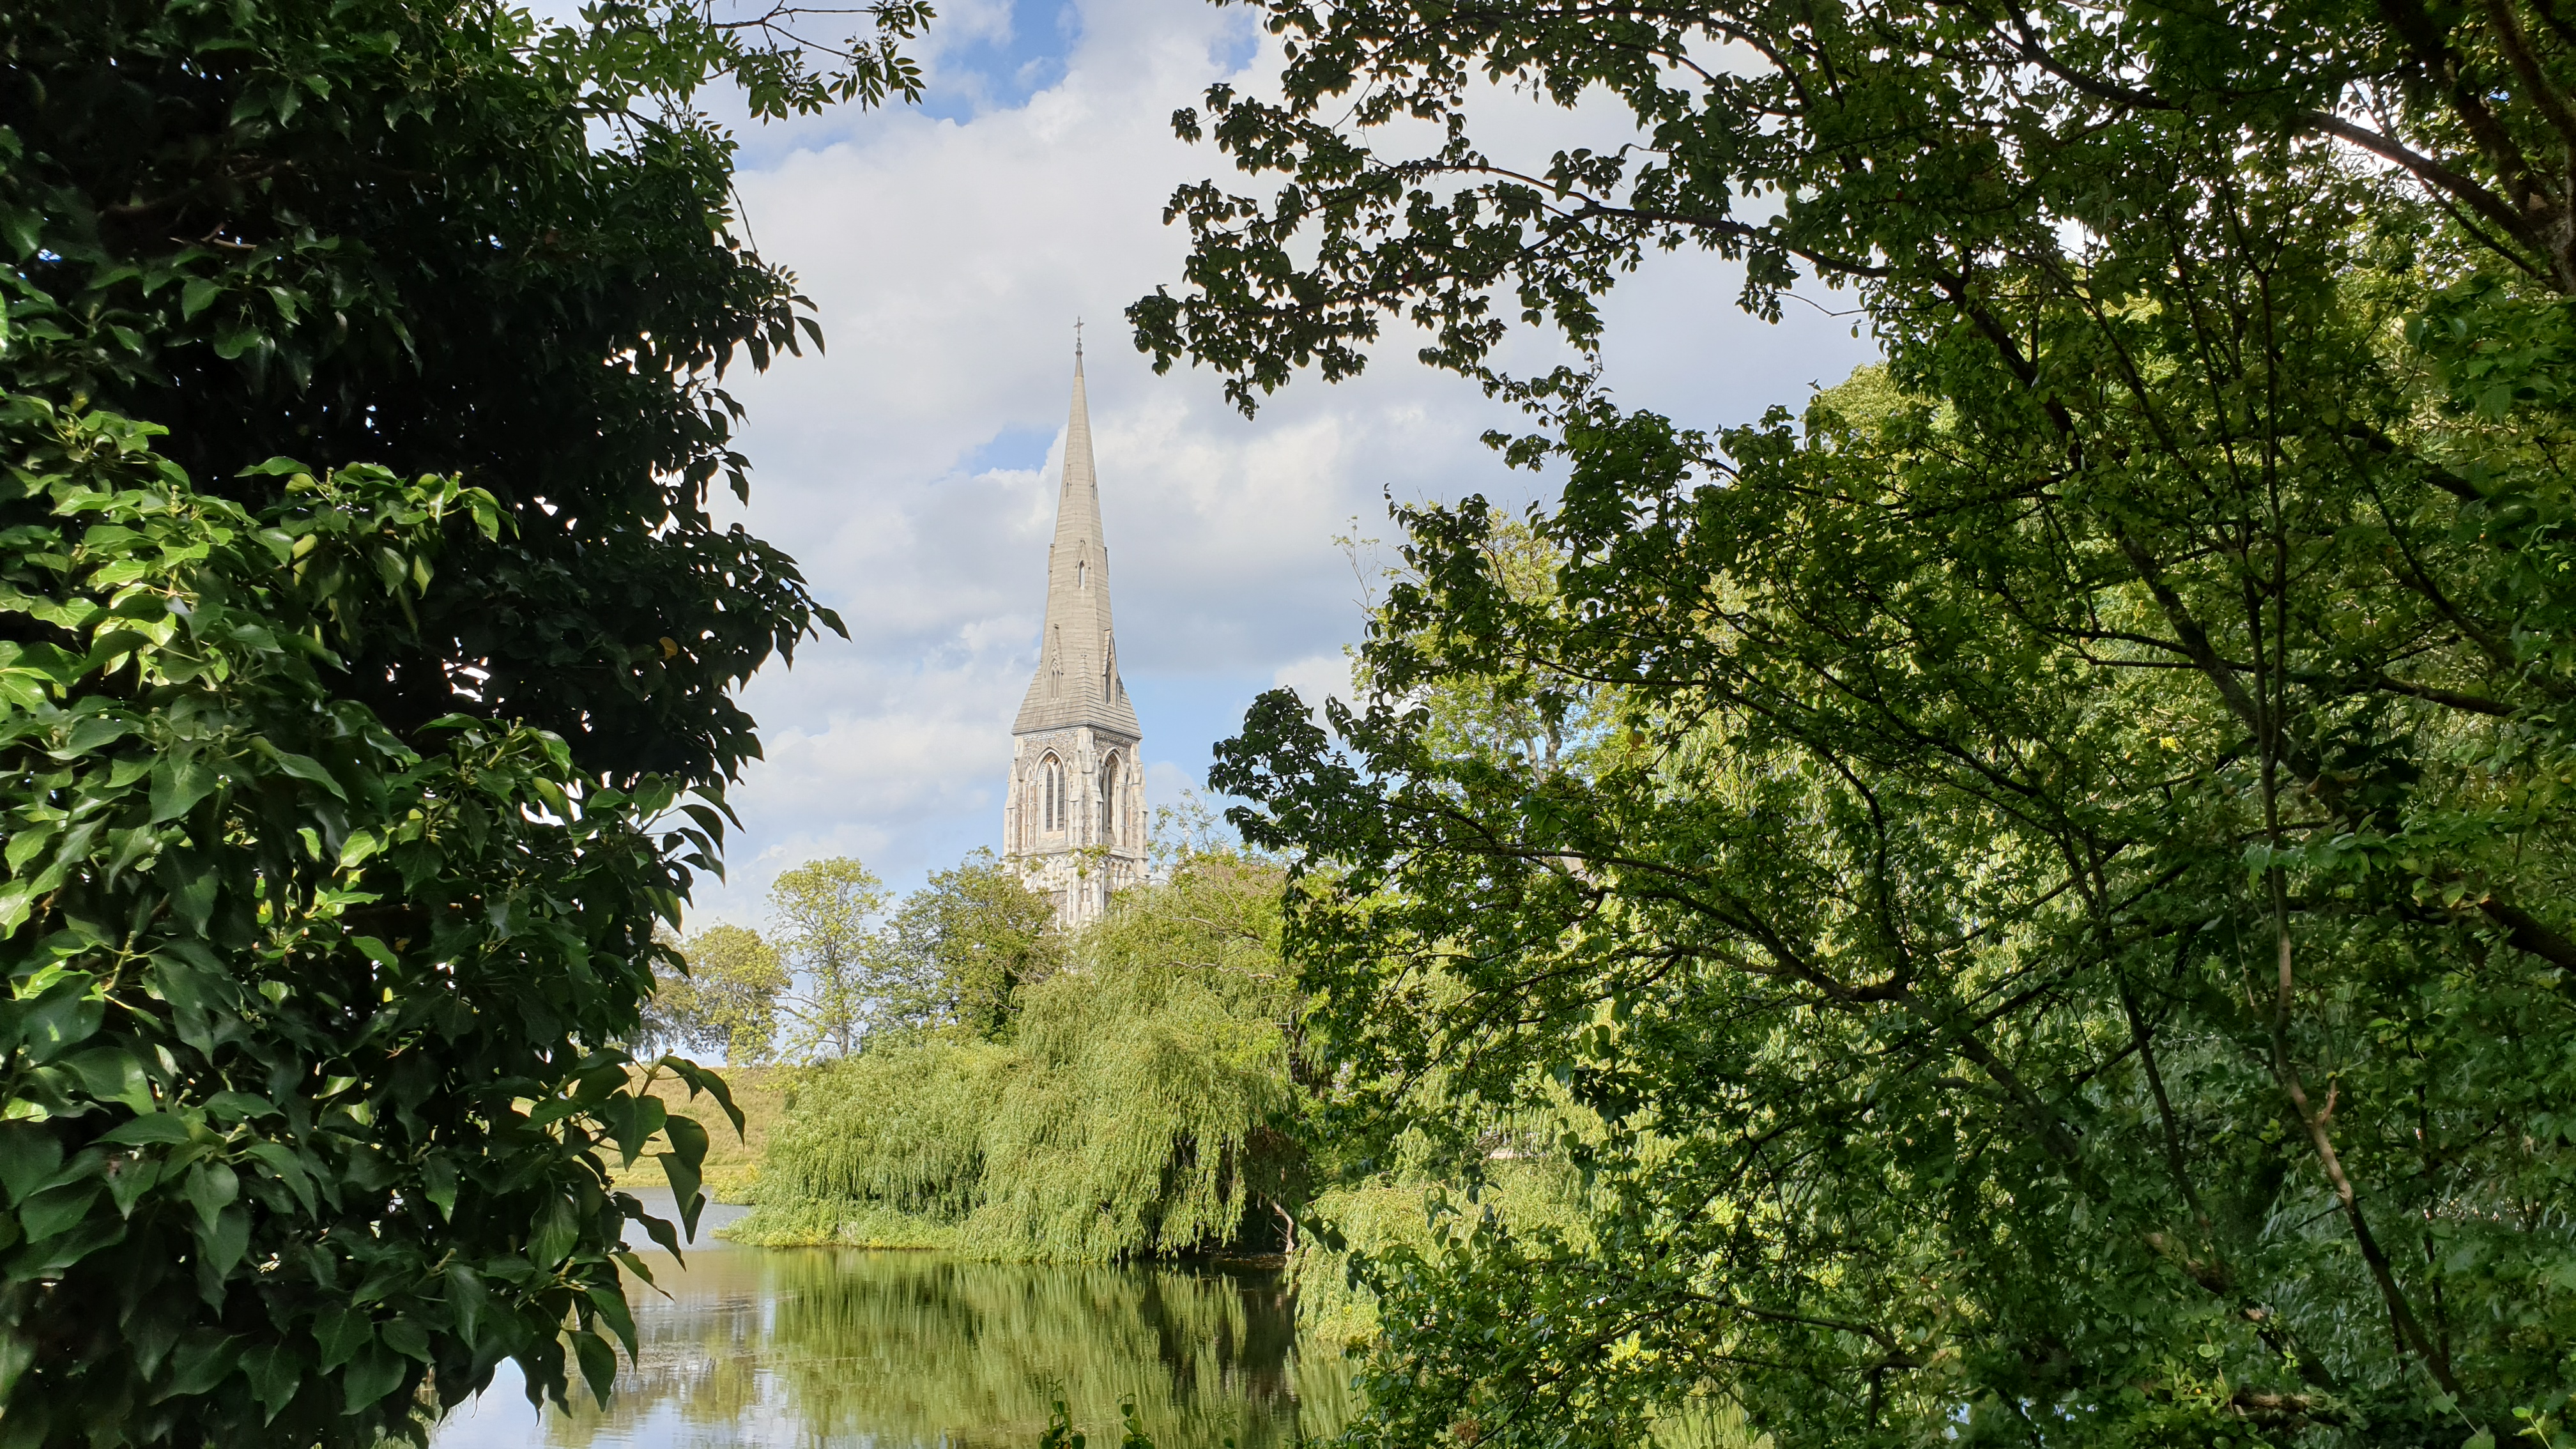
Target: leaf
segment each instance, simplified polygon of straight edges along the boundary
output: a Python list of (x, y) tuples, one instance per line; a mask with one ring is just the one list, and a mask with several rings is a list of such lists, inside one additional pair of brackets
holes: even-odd
[(400, 1390), (409, 1368), (408, 1360), (381, 1343), (369, 1343), (354, 1356), (343, 1379), (346, 1412), (355, 1415), (368, 1411)]
[(278, 1115), (280, 1110), (265, 1097), (258, 1094), (227, 1089), (213, 1094), (203, 1102), (203, 1110), (211, 1116), (224, 1120), (246, 1121)]
[(252, 1159), (267, 1167), (294, 1195), (300, 1207), (309, 1214), (315, 1210), (317, 1201), (311, 1172), (292, 1149), (280, 1143), (268, 1141), (252, 1142), (245, 1150)]
[(292, 1399), (301, 1382), (300, 1356), (282, 1344), (271, 1343), (248, 1349), (241, 1355), (241, 1366), (263, 1411), (263, 1423), (272, 1422)]
[(135, 726), (132, 720), (123, 716), (89, 712), (81, 716), (73, 723), (62, 744), (50, 752), (52, 759), (70, 761), (94, 752), (99, 748), (131, 733)]
[(62, 1162), (62, 1147), (50, 1129), (31, 1121), (0, 1122), (0, 1190), (5, 1190), (9, 1203), (21, 1202), (54, 1174)]
[(239, 1176), (229, 1165), (219, 1162), (201, 1162), (190, 1170), (186, 1180), (185, 1195), (196, 1211), (202, 1232), (213, 1232), (223, 1210), (234, 1202), (239, 1192)]
[(599, 1315), (616, 1334), (631, 1360), (639, 1353), (637, 1330), (629, 1305), (619, 1288), (594, 1283), (586, 1290), (587, 1296)]
[(735, 1129), (738, 1137), (747, 1129), (746, 1115), (733, 1101), (729, 1085), (721, 1074), (698, 1066), (681, 1058), (666, 1056), (662, 1065), (673, 1067), (689, 1083), (693, 1097), (702, 1091), (714, 1097)]
[(184, 286), (182, 296), (182, 320), (192, 320), (222, 295), (222, 289), (216, 282), (203, 278), (191, 278)]
[(379, 1334), (382, 1342), (405, 1357), (428, 1364), (432, 1356), (428, 1331), (415, 1319), (398, 1316), (379, 1324)]
[(434, 1153), (423, 1161), (421, 1166), (423, 1195), (438, 1211), (442, 1220), (452, 1220), (457, 1196), (458, 1176), (454, 1162), (443, 1153)]
[(47, 1189), (28, 1199), (19, 1209), (21, 1229), (29, 1243), (37, 1243), (65, 1232), (87, 1216), (102, 1187), (96, 1179), (83, 1179)]
[(608, 1406), (616, 1372), (616, 1355), (613, 1347), (594, 1333), (575, 1331), (570, 1334), (584, 1379), (600, 1407), (604, 1409)]
[[(218, 873), (211, 865), (200, 863), (176, 851), (169, 851), (162, 857), (177, 879), (168, 897), (174, 915), (192, 934), (203, 935), (210, 921), (221, 883)], [(213, 1038), (210, 1034), (204, 1043), (210, 1047)]]
[(248, 1250), (251, 1232), (250, 1214), (244, 1206), (237, 1203), (222, 1210), (211, 1229), (201, 1229), (198, 1236), (208, 1264), (218, 1278), (229, 1278), (242, 1261)]
[(154, 1397), (158, 1401), (206, 1393), (230, 1375), (237, 1362), (238, 1345), (232, 1337), (218, 1330), (192, 1333), (183, 1338), (171, 1360), (171, 1378)]
[(669, 1116), (664, 1105), (657, 1097), (644, 1096), (628, 1099), (629, 1109), (616, 1125), (615, 1135), (623, 1165), (632, 1164), (643, 1151), (649, 1139), (666, 1125)]
[(261, 741), (261, 753), (274, 762), (286, 775), (320, 785), (330, 792), (334, 797), (345, 801), (348, 797), (340, 784), (324, 766), (307, 756), (277, 749)]
[(557, 1195), (550, 1198), (541, 1210), (528, 1247), (528, 1258), (540, 1270), (551, 1271), (564, 1262), (578, 1241), (578, 1221), (573, 1203), (566, 1197)]
[(107, 1045), (72, 1054), (64, 1063), (80, 1080), (85, 1091), (95, 1099), (118, 1103), (137, 1113), (153, 1113), (155, 1104), (144, 1063), (128, 1049)]
[(163, 1176), (164, 1161), (154, 1156), (139, 1156), (131, 1158), (111, 1158), (107, 1165), (105, 1181), (119, 1217), (130, 1217), (137, 1202), (160, 1182)]
[(705, 1128), (690, 1116), (667, 1116), (660, 1125), (675, 1152), (693, 1168), (702, 1167), (709, 1145), (709, 1138)]
[(163, 755), (154, 765), (151, 777), (151, 822), (156, 824), (176, 819), (184, 815), (217, 786), (219, 779), (215, 772), (192, 754), (174, 752)]
[(0, 1401), (6, 1401), (33, 1362), (37, 1345), (24, 1334), (0, 1335)]
[(446, 1271), (448, 1301), (458, 1316), (458, 1334), (468, 1342), (475, 1341), (477, 1326), (487, 1298), (487, 1292), (480, 1275), (462, 1261), (450, 1263)]
[(683, 1259), (682, 1242), (674, 1225), (669, 1221), (637, 1208), (629, 1214), (654, 1242), (677, 1259)]
[(317, 1314), (313, 1332), (320, 1353), (315, 1366), (324, 1374), (332, 1373), (353, 1357), (371, 1341), (373, 1332), (372, 1319), (365, 1310), (346, 1305), (325, 1307)]
[(0, 238), (5, 238), (13, 260), (24, 260), (32, 256), (41, 245), (42, 227), (42, 213), (32, 208), (10, 206), (0, 208)]
[(23, 1004), (20, 1033), (26, 1060), (33, 1065), (51, 1061), (96, 1033), (104, 1020), (105, 1000), (92, 994), (96, 981), (88, 973), (69, 973), (38, 996), (32, 1003)]
[(673, 1151), (656, 1154), (680, 1210), (682, 1228), (690, 1241), (694, 1241), (697, 1221), (704, 1204), (701, 1188), (701, 1177), (699, 1167)]
[(192, 1140), (188, 1122), (173, 1114), (157, 1112), (137, 1117), (107, 1132), (98, 1140), (113, 1145), (182, 1144)]

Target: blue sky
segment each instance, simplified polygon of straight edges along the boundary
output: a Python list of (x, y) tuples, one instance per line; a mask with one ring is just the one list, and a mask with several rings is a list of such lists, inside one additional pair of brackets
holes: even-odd
[[(1203, 780), (1213, 742), (1233, 732), (1252, 696), (1283, 681), (1310, 695), (1337, 686), (1344, 649), (1361, 634), (1363, 582), (1336, 536), (1386, 536), (1385, 502), (1484, 494), (1515, 506), (1546, 495), (1548, 479), (1503, 471), (1477, 438), (1517, 420), (1464, 381), (1412, 363), (1412, 342), (1393, 332), (1363, 379), (1332, 387), (1305, 378), (1245, 421), (1204, 371), (1156, 377), (1129, 344), (1118, 314), (1157, 283), (1176, 283), (1184, 242), (1158, 215), (1173, 186), (1218, 172), (1222, 158), (1172, 139), (1167, 117), (1220, 79), (1257, 91), (1270, 67), (1247, 12), (1180, 0), (986, 0), (946, 4), (926, 47), (931, 95), (923, 107), (744, 128), (739, 192), (753, 239), (815, 298), (829, 351), (739, 382), (756, 482), (742, 522), (793, 552), (853, 637), (815, 641), (746, 691), (769, 751), (732, 797), (745, 825), (729, 851), (730, 881), (700, 890), (695, 916), (758, 923), (768, 879), (804, 859), (856, 855), (900, 889), (998, 839), (1009, 722), (1033, 665), (1076, 316), (1089, 321), (1088, 376), (1123, 667), (1144, 727), (1149, 796), (1163, 802)], [(1608, 374), (1623, 400), (1705, 425), (1742, 421), (1841, 377), (1871, 354), (1842, 318), (1803, 306), (1772, 327), (1736, 311), (1734, 269), (1693, 256), (1653, 259), (1609, 301)], [(1499, 100), (1488, 133), (1539, 154), (1577, 132), (1596, 145), (1610, 117)], [(1511, 343), (1518, 364), (1543, 367), (1561, 355), (1546, 338)]]

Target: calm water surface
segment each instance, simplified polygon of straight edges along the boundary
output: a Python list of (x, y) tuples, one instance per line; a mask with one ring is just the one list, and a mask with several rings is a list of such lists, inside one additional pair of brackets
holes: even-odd
[(690, 1252), (684, 1272), (659, 1253), (649, 1259), (669, 1298), (646, 1292), (635, 1307), (642, 1348), (639, 1372), (621, 1373), (617, 1395), (605, 1412), (581, 1395), (574, 1413), (533, 1414), (509, 1365), (482, 1399), (440, 1428), (433, 1449), (750, 1446), (1033, 1448), (1054, 1397), (1063, 1397), (1094, 1444), (1115, 1444), (1119, 1400), (1132, 1397), (1160, 1449), (1213, 1449), (1225, 1440), (1254, 1449), (1337, 1429), (1348, 1403), (1344, 1362), (1327, 1351), (1298, 1351), (1289, 1304), (1276, 1275), (968, 1263), (931, 1254), (821, 1249), (773, 1251), (720, 1247)]

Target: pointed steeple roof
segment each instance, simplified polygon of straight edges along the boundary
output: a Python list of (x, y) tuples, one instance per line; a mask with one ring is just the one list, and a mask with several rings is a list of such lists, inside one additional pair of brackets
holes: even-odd
[(1014, 734), (1088, 725), (1136, 739), (1142, 731), (1117, 669), (1109, 588), (1108, 551), (1104, 540), (1080, 346), (1078, 341), (1056, 527), (1048, 558), (1046, 616), (1038, 668), (1015, 721)]

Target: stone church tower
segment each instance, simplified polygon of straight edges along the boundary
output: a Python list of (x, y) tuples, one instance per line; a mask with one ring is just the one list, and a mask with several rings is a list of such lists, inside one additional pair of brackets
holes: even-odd
[(1110, 894), (1144, 878), (1146, 820), (1138, 747), (1141, 729), (1117, 668), (1109, 589), (1109, 557), (1103, 533), (1081, 358), (1078, 345), (1057, 522), (1047, 566), (1047, 600), (1039, 666), (1015, 721), (1013, 761), (1005, 808), (1004, 851), (1031, 886), (1053, 898), (1061, 925), (1088, 924), (1104, 914)]

